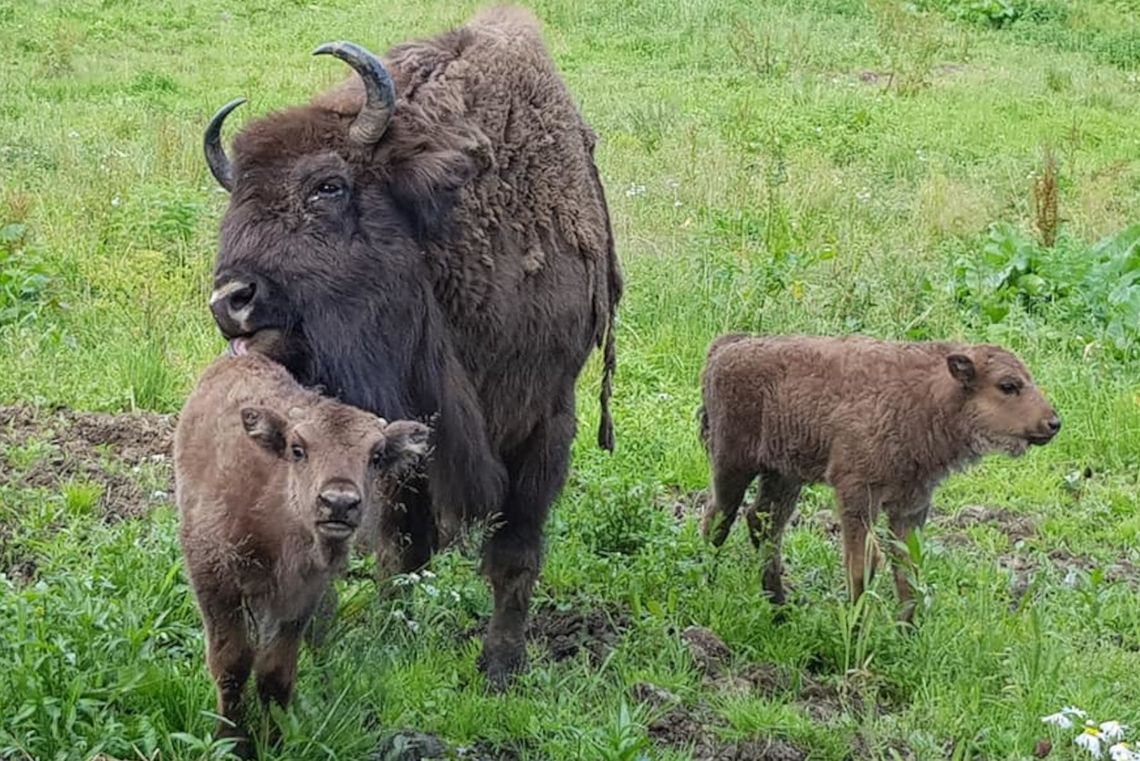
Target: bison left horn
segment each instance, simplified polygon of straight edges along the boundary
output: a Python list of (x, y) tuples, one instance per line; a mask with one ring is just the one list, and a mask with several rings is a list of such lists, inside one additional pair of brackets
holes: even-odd
[(379, 141), (384, 135), (395, 107), (395, 87), (390, 74), (378, 58), (362, 48), (350, 42), (335, 42), (322, 45), (313, 51), (313, 55), (331, 55), (345, 62), (357, 72), (364, 85), (366, 96), (365, 103), (349, 129), (349, 136), (352, 141), (362, 145), (372, 145)]
[(207, 126), (204, 136), (204, 148), (206, 160), (211, 172), (220, 185), (228, 191), (232, 191), (233, 181), (232, 167), (221, 142), (221, 131), (224, 121), (231, 112), (245, 102), (245, 98), (239, 98), (225, 105), (216, 113)]

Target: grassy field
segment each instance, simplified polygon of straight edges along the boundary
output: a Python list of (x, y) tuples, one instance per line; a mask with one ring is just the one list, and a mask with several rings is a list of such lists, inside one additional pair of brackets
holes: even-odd
[[(1092, 718), (1140, 725), (1140, 226), (1140, 0), (641, 0), (535, 0), (553, 55), (600, 137), (599, 156), (629, 289), (618, 324), (617, 454), (595, 450), (597, 362), (585, 374), (572, 475), (549, 526), (548, 559), (537, 592), (531, 671), (505, 696), (490, 694), (474, 663), (491, 600), (468, 549), (443, 553), (398, 601), (380, 604), (365, 560), (341, 586), (341, 628), (322, 652), (302, 656), (298, 703), (280, 719), (286, 738), (275, 759), (400, 759), (398, 729), (432, 733), (468, 758), (579, 759), (1027, 759), (1052, 747), (1050, 758), (1088, 757), (1068, 733), (1040, 722), (1063, 705), (1081, 706)], [(251, 101), (231, 122), (302, 100), (345, 75), (344, 66), (308, 54), (320, 42), (348, 37), (375, 50), (464, 21), (475, 2), (307, 0), (163, 4), (153, 0), (0, 0), (0, 403), (22, 407), (0, 410), (0, 759), (203, 759), (225, 755), (209, 738), (213, 701), (197, 614), (182, 572), (170, 495), (169, 420), (148, 413), (176, 412), (199, 371), (223, 348), (205, 306), (218, 222), (225, 203), (201, 159), (201, 131), (216, 107), (239, 95)], [(808, 489), (786, 544), (788, 579), (802, 602), (779, 624), (761, 595), (752, 549), (739, 527), (719, 554), (703, 546), (695, 526), (708, 471), (695, 431), (699, 372), (707, 342), (729, 329), (997, 341), (1022, 354), (1066, 422), (1057, 441), (1016, 461), (992, 458), (941, 488), (919, 558), (922, 601), (917, 632), (897, 631), (889, 574), (856, 609), (845, 601), (830, 490)]]

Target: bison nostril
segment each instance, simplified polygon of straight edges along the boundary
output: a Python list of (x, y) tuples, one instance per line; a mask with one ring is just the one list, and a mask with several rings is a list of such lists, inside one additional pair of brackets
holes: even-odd
[(1060, 418), (1055, 416), (1046, 423), (1050, 431), (1055, 434), (1061, 429), (1062, 425)]
[(233, 312), (237, 312), (247, 307), (252, 302), (257, 290), (256, 283), (251, 282), (231, 292), (229, 296), (229, 309)]
[(355, 517), (355, 513), (361, 502), (360, 496), (354, 492), (337, 490), (322, 492), (319, 498), (321, 504), (330, 514), (333, 519), (339, 520), (349, 517)]

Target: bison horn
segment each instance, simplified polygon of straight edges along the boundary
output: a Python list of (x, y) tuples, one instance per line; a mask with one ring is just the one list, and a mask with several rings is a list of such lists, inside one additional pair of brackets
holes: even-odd
[(379, 141), (385, 133), (395, 105), (395, 87), (390, 74), (378, 58), (362, 48), (350, 42), (335, 42), (322, 45), (313, 51), (314, 55), (329, 54), (345, 62), (357, 72), (365, 86), (366, 100), (360, 112), (350, 127), (349, 134), (351, 140), (362, 145), (372, 145)]
[(204, 136), (204, 150), (207, 163), (214, 177), (225, 190), (232, 191), (233, 177), (232, 167), (221, 142), (221, 128), (226, 118), (232, 111), (245, 102), (245, 98), (239, 98), (225, 105), (216, 113), (207, 126)]

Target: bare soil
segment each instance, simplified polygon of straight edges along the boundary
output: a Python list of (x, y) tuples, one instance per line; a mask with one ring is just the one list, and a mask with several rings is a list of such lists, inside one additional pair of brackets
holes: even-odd
[[(154, 466), (163, 476), (164, 485), (158, 490), (169, 496), (172, 482), (171, 461), (175, 416), (150, 413), (111, 414), (39, 409), (30, 407), (0, 407), (0, 484), (18, 488), (57, 489), (71, 481), (91, 483), (102, 487), (98, 507), (106, 520), (113, 521), (140, 516), (149, 510), (154, 501), (135, 477), (143, 465)], [(15, 451), (34, 447), (43, 447), (43, 452), (26, 467), (20, 467)]]
[[(590, 663), (595, 666), (600, 665), (618, 643), (631, 624), (629, 613), (622, 609), (570, 607), (561, 609), (557, 606), (548, 603), (533, 607), (528, 620), (527, 639), (545, 651), (555, 663), (574, 659), (583, 651), (587, 653)], [(485, 621), (461, 634), (463, 640), (485, 635), (487, 625)]]

